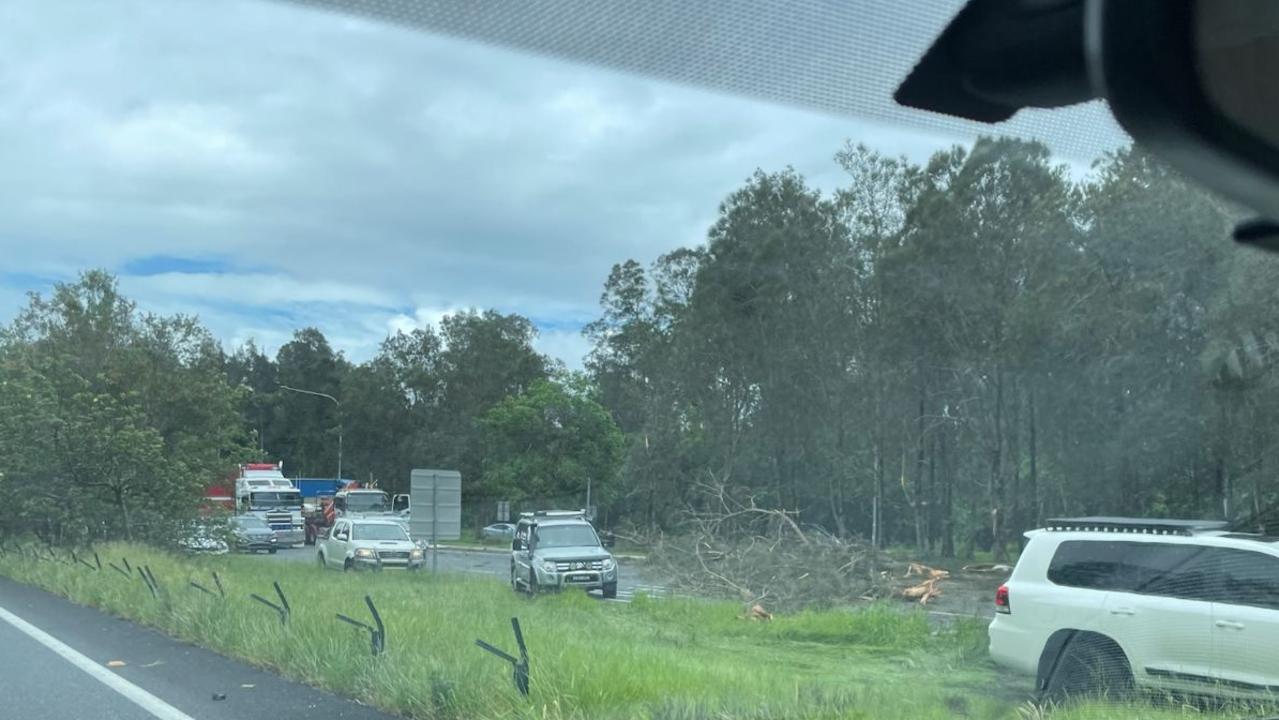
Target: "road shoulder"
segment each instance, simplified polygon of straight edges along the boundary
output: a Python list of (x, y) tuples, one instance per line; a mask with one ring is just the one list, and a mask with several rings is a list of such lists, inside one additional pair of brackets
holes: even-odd
[[(394, 717), (336, 695), (285, 679), (270, 672), (172, 638), (151, 629), (66, 600), (39, 589), (0, 576), (0, 606), (105, 667), (109, 661), (119, 661), (125, 664), (112, 670), (120, 676), (185, 713), (203, 720), (248, 720), (271, 716), (272, 720), (390, 720)], [(68, 663), (66, 677), (76, 682), (93, 683), (98, 682)]]

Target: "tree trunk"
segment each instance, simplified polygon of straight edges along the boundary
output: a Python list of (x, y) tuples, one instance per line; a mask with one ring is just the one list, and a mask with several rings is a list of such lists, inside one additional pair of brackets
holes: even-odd
[[(914, 475), (913, 480), (914, 489), (911, 495), (911, 500), (916, 548), (922, 552), (925, 548), (923, 508), (921, 502), (925, 456), (925, 439), (926, 385), (921, 382), (920, 387), (917, 421), (917, 443)], [(903, 457), (905, 448), (903, 446)]]
[(936, 468), (938, 439), (934, 433), (929, 442), (928, 471), (928, 481), (927, 504), (925, 516), (925, 534), (930, 552), (936, 552), (938, 548), (936, 509), (937, 505), (936, 488)]
[(118, 509), (119, 508), (124, 526), (126, 539), (131, 542), (134, 540), (130, 512), (122, 488), (114, 487), (113, 492)]
[(877, 548), (882, 547), (883, 524), (882, 520), (884, 499), (884, 423), (882, 403), (883, 389), (882, 375), (877, 369), (875, 381), (875, 443), (873, 451), (874, 481), (874, 501), (872, 505), (872, 547)]
[(1003, 493), (1002, 481), (1003, 439), (1003, 381), (1002, 368), (996, 368), (995, 376), (994, 440), (991, 452), (990, 481), (989, 486), (990, 520), (994, 546), (994, 557), (997, 562), (1003, 562), (1007, 560), (1002, 531), (1002, 521), (1000, 509)]
[(951, 558), (955, 557), (955, 550), (953, 526), (953, 470), (950, 463), (949, 452), (949, 428), (944, 428), (941, 433), (940, 444), (940, 460), (942, 468), (943, 482), (943, 507), (941, 525), (941, 553), (943, 557)]
[(1035, 396), (1033, 383), (1028, 394), (1029, 432), (1028, 442), (1029, 462), (1029, 474), (1028, 478), (1033, 526), (1037, 528), (1043, 525), (1043, 509), (1039, 494), (1037, 464), (1037, 434)]

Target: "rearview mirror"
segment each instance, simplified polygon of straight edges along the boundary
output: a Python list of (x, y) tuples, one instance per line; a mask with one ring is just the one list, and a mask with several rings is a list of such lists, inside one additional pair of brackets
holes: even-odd
[(1105, 99), (1118, 122), (1137, 142), (1202, 184), (1264, 215), (1269, 222), (1253, 222), (1236, 228), (1236, 239), (1279, 251), (1279, 156), (1279, 3), (1265, 0), (969, 0), (897, 90), (894, 98), (903, 105), (987, 123), (1003, 121), (1025, 108), (1055, 108), (1099, 98)]

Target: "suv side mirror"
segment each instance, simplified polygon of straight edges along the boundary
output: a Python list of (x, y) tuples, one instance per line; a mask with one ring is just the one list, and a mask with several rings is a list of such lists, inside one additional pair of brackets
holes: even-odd
[(348, 540), (349, 535), (345, 532), (334, 533), (334, 539), (341, 541), (345, 541)]
[(518, 537), (512, 540), (512, 549), (515, 551), (522, 551), (526, 549), (524, 542)]
[(613, 533), (609, 532), (605, 533), (601, 536), (601, 543), (603, 547), (608, 548), (613, 548), (615, 544), (615, 538)]

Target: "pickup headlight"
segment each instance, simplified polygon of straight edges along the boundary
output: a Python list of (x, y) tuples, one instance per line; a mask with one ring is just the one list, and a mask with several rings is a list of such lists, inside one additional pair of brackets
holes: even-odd
[(617, 566), (613, 558), (609, 557), (604, 559), (602, 563), (602, 569), (607, 572), (607, 571), (611, 571)]
[(368, 548), (357, 548), (354, 553), (355, 557), (364, 558), (372, 558), (376, 556), (373, 550)]
[(416, 548), (410, 551), (410, 558), (416, 560), (423, 559), (424, 555), (423, 549)]
[(541, 563), (541, 567), (543, 571), (548, 573), (552, 573), (556, 572), (557, 568), (555, 561), (546, 560)]
[(277, 542), (278, 537), (273, 534), (269, 538), (269, 542), (273, 543)]

